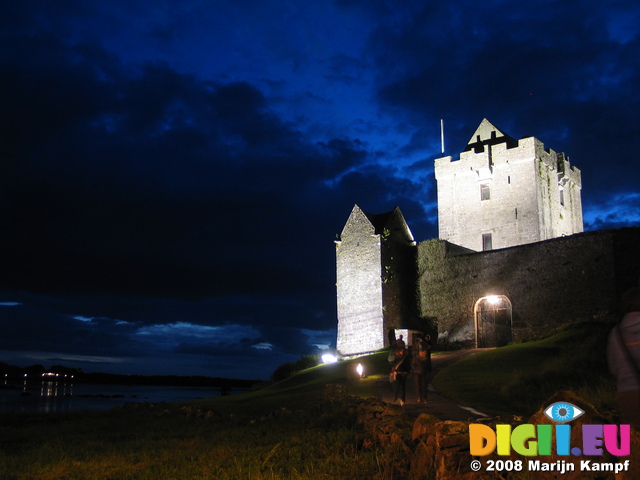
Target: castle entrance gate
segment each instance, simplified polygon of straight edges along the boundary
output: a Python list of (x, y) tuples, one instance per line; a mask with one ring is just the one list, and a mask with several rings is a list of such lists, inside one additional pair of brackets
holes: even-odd
[(476, 303), (474, 308), (476, 343), (476, 348), (495, 347), (506, 345), (512, 341), (512, 306), (510, 301), (505, 295), (493, 295), (480, 298)]

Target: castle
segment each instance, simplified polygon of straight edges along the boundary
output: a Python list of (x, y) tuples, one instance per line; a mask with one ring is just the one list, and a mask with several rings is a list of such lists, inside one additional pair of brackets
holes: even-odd
[(437, 182), (439, 238), (475, 251), (503, 248), (535, 242), (583, 232), (580, 171), (570, 165), (564, 154), (544, 149), (544, 145), (533, 136), (515, 141), (484, 118), (457, 161), (447, 157), (435, 159), (435, 174)]
[(399, 207), (388, 213), (372, 215), (355, 205), (336, 244), (338, 329), (337, 350), (344, 356), (373, 352), (387, 346), (401, 333), (411, 342), (411, 332), (428, 332), (442, 340), (481, 347), (499, 346), (514, 341), (538, 337), (565, 323), (597, 317), (613, 317), (619, 294), (637, 282), (640, 275), (640, 227), (584, 233), (581, 200), (581, 175), (564, 154), (548, 149), (533, 136), (515, 141), (484, 118), (457, 161), (448, 156), (434, 160), (437, 185), (439, 238), (416, 243)]

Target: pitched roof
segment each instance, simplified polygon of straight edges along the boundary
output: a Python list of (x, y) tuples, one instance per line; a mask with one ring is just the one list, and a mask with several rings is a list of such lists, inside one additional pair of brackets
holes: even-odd
[(495, 145), (501, 143), (507, 143), (509, 148), (517, 146), (517, 141), (496, 127), (491, 122), (484, 118), (470, 139), (464, 151), (469, 151), (474, 149), (478, 152), (483, 150), (485, 145)]
[(399, 207), (396, 206), (393, 211), (379, 214), (371, 214), (364, 212), (364, 214), (373, 226), (376, 234), (383, 234), (385, 229), (390, 229), (395, 236), (399, 231), (407, 240), (413, 243), (414, 239), (409, 227)]
[(381, 235), (385, 234), (385, 230), (392, 234), (394, 238), (398, 238), (398, 232), (405, 239), (410, 242), (414, 242), (413, 236), (399, 208), (395, 207), (393, 211), (377, 214), (365, 213), (356, 203), (344, 227), (340, 236), (341, 240), (347, 235), (351, 235), (372, 234)]
[(392, 211), (379, 214), (371, 214), (363, 211), (364, 214), (373, 226), (376, 234), (381, 234), (395, 213), (397, 208)]

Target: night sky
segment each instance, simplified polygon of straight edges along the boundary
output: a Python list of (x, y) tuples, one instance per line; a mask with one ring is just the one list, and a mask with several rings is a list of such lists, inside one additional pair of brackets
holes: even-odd
[(568, 154), (572, 165), (582, 170), (585, 230), (640, 225), (640, 4), (635, 1), (513, 1), (283, 0), (99, 0), (3, 1), (0, 7), (0, 253), (0, 361), (22, 366), (63, 364), (90, 372), (196, 375), (265, 379), (282, 363), (336, 344), (335, 241), (356, 202), (368, 213), (382, 213), (399, 206), (418, 241), (438, 236), (433, 159), (441, 156), (440, 119), (444, 120), (446, 153), (457, 158), (483, 117), (514, 138), (535, 136), (549, 148)]

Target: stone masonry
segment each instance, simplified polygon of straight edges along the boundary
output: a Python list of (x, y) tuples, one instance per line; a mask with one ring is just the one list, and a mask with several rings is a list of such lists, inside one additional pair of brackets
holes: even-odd
[(490, 347), (545, 335), (561, 325), (580, 320), (617, 318), (618, 299), (625, 290), (639, 283), (640, 275), (640, 227), (583, 233), (580, 171), (570, 165), (564, 154), (545, 149), (541, 142), (532, 137), (515, 141), (484, 118), (457, 161), (448, 156), (434, 160), (438, 190), (439, 238), (416, 243), (399, 209), (380, 215), (365, 214), (356, 204), (336, 244), (338, 316), (337, 350), (345, 356), (366, 353), (386, 347), (397, 329), (437, 334), (439, 339), (473, 346)]
[(472, 250), (478, 251), (515, 246), (578, 233), (583, 231), (581, 199), (581, 172), (570, 165), (564, 154), (544, 149), (544, 145), (533, 137), (516, 141), (484, 119), (461, 154), (459, 160), (453, 161), (451, 156), (435, 159), (435, 174), (437, 182), (439, 238)]
[(372, 215), (364, 212), (356, 204), (336, 244), (338, 317), (337, 349), (343, 356), (375, 351), (388, 345), (389, 331), (398, 328), (404, 328), (416, 315), (417, 308), (415, 294), (416, 268), (415, 255), (416, 247), (411, 233), (399, 209), (384, 214)]
[(517, 341), (541, 337), (561, 325), (580, 320), (611, 318), (615, 321), (619, 296), (626, 290), (637, 283), (640, 273), (640, 228), (588, 232), (526, 245), (487, 252), (469, 252), (442, 240), (434, 239), (418, 244), (419, 284), (422, 316), (436, 317), (441, 339), (476, 345), (476, 321), (474, 308), (480, 299), (492, 295), (506, 296), (512, 305), (512, 340)]

